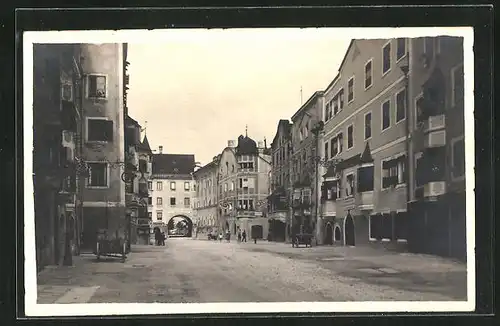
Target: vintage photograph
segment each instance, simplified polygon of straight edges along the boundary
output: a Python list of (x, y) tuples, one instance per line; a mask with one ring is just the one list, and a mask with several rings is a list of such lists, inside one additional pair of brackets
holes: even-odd
[(25, 278), (26, 314), (49, 315), (89, 315), (98, 314), (326, 311), (398, 311), (473, 310), (475, 293), (474, 254), (474, 162), (472, 29), (464, 28), (316, 28), (250, 29), (172, 29), (152, 31), (95, 31), (29, 32), (24, 35)]

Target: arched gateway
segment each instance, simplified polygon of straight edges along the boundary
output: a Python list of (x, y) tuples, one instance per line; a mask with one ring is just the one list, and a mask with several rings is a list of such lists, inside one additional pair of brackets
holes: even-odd
[(193, 224), (192, 219), (185, 215), (179, 214), (171, 217), (167, 224), (167, 229), (170, 236), (175, 235), (173, 236), (191, 237), (193, 230)]

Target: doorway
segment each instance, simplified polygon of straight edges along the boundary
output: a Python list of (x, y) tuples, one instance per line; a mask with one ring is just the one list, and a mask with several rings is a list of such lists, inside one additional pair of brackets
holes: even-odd
[(333, 232), (332, 225), (329, 223), (327, 223), (326, 227), (325, 244), (328, 245), (332, 245), (333, 243)]
[(350, 213), (348, 213), (344, 221), (345, 245), (350, 246), (355, 246), (355, 228), (353, 219)]
[(340, 241), (341, 239), (341, 231), (339, 226), (337, 225), (335, 226), (334, 237), (334, 242)]
[(262, 239), (263, 237), (263, 227), (260, 225), (253, 225), (251, 228), (251, 238), (254, 239)]

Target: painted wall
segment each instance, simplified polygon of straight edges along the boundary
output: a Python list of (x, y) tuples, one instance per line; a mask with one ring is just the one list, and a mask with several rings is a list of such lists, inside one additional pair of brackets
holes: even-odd
[[(158, 212), (162, 212), (162, 220), (166, 225), (172, 217), (179, 215), (183, 215), (192, 219), (193, 215), (193, 203), (196, 197), (196, 194), (194, 190), (194, 180), (189, 176), (184, 176), (184, 178), (174, 179), (155, 179), (153, 175), (151, 180), (153, 183), (153, 187), (150, 191), (150, 197), (152, 197), (152, 205), (149, 205), (148, 211), (152, 211), (152, 222), (159, 222), (157, 215)], [(176, 198), (176, 205), (174, 206), (170, 205), (170, 198)], [(184, 206), (184, 198), (189, 198), (189, 206)], [(170, 185), (174, 181), (176, 185), (176, 190), (171, 190)], [(157, 182), (161, 182), (162, 186), (162, 190), (157, 190)], [(157, 200), (160, 196), (162, 199), (162, 204), (158, 206)], [(184, 186), (185, 182), (189, 184), (189, 190), (185, 190)]]

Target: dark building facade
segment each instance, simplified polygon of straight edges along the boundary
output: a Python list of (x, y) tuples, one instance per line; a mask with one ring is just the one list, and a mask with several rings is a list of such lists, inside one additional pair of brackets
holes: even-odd
[(412, 138), (410, 153), (410, 164), (414, 164), (409, 205), (410, 222), (408, 244), (410, 251), (450, 256), (465, 259), (466, 253), (465, 145), (464, 138), (465, 127), (464, 112), (464, 75), (463, 38), (441, 36), (417, 38), (411, 40), (411, 53), (409, 86), (412, 106), (410, 126)]
[(38, 44), (34, 46), (33, 97), (33, 127), (34, 139), (33, 158), (35, 214), (35, 231), (37, 270), (47, 265), (71, 264), (72, 255), (79, 252), (79, 228), (81, 220), (81, 211), (77, 209), (80, 196), (78, 189), (77, 166), (76, 162), (81, 150), (81, 85), (81, 71), (78, 45), (54, 45)]

